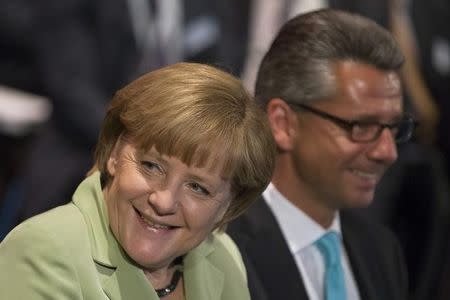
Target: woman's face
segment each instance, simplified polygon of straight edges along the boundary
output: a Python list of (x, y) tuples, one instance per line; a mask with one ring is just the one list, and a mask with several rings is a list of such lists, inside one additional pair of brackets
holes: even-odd
[(224, 215), (230, 203), (232, 197), (230, 181), (220, 177), (220, 164), (217, 160), (211, 161), (202, 168), (188, 166), (175, 157), (170, 157), (160, 154), (154, 149), (142, 154), (130, 141), (123, 140), (118, 142), (107, 164), (108, 171), (113, 178), (104, 190), (104, 195), (109, 217), (110, 226), (116, 238), (126, 252), (135, 262), (148, 271), (153, 271), (167, 266), (177, 257), (183, 255), (201, 243), (214, 228)]

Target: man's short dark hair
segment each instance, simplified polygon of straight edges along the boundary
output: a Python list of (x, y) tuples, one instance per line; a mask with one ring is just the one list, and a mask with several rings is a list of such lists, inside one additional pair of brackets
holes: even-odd
[(305, 103), (313, 100), (324, 99), (333, 95), (335, 90), (333, 66), (335, 62), (348, 60), (371, 65), (379, 69), (398, 71), (404, 61), (404, 57), (399, 47), (391, 34), (385, 29), (371, 20), (359, 15), (332, 9), (323, 9), (297, 16), (286, 23), (281, 29), (261, 63), (258, 74), (255, 89), (256, 99), (261, 106), (265, 107), (270, 99), (279, 98), (289, 102)]

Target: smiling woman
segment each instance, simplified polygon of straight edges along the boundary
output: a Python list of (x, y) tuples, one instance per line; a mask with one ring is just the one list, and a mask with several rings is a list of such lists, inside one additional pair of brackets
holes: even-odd
[(262, 111), (257, 107), (236, 78), (213, 67), (198, 64), (180, 63), (148, 73), (117, 92), (110, 105), (103, 124), (96, 150), (95, 165), (75, 193), (72, 202), (26, 221), (13, 230), (0, 245), (0, 288), (8, 299), (173, 299), (203, 300), (222, 299), (250, 299), (243, 263), (236, 246), (223, 231), (227, 223), (241, 214), (264, 189), (270, 180), (274, 163), (275, 147), (269, 127)]

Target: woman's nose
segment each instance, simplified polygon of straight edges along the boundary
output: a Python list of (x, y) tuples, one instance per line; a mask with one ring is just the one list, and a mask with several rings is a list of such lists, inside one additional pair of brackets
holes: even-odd
[(148, 203), (152, 206), (156, 213), (160, 215), (166, 215), (175, 214), (178, 208), (179, 201), (178, 197), (179, 197), (178, 193), (167, 188), (151, 191), (148, 198)]

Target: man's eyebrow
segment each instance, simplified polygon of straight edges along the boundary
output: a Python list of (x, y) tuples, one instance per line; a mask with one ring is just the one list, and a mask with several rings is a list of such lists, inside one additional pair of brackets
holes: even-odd
[(403, 113), (401, 113), (390, 118), (390, 120), (386, 122), (381, 121), (379, 117), (375, 115), (371, 114), (364, 114), (357, 116), (353, 118), (349, 118), (349, 120), (356, 122), (378, 123), (389, 124), (396, 123), (404, 119), (407, 114)]

